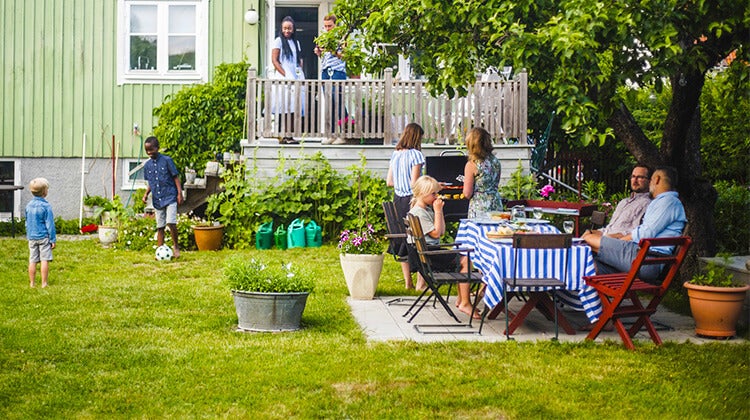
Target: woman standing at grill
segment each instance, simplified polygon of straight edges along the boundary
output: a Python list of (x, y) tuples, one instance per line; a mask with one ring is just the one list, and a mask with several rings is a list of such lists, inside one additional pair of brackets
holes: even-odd
[[(405, 128), (392, 154), (387, 175), (387, 185), (394, 188), (394, 202), (399, 220), (405, 218), (410, 209), (410, 202), (413, 196), (412, 185), (420, 176), (426, 159), (421, 151), (421, 143), (424, 132), (421, 126), (415, 123), (410, 123)], [(414, 285), (412, 280), (410, 264), (404, 260), (401, 264), (406, 289), (413, 289)], [(403, 257), (407, 257), (408, 251), (405, 243), (399, 243), (392, 241), (390, 246), (389, 253)], [(422, 290), (426, 287), (423, 279), (418, 275), (417, 289)]]
[(465, 166), (464, 174), (463, 195), (470, 200), (468, 210), (469, 218), (495, 211), (501, 211), (503, 207), (499, 190), (501, 171), (501, 164), (499, 159), (494, 155), (491, 136), (485, 129), (476, 127), (469, 132), (466, 138), (466, 143), (468, 154), (468, 160)]

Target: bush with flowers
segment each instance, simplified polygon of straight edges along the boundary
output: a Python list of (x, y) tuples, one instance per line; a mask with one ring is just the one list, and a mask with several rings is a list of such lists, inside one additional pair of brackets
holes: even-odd
[(269, 261), (253, 258), (249, 260), (242, 256), (238, 255), (228, 258), (224, 265), (224, 278), (231, 290), (248, 292), (271, 293), (289, 293), (312, 292), (315, 286), (310, 273), (297, 266), (279, 261)]
[[(114, 246), (117, 249), (122, 249), (134, 251), (148, 250), (153, 252), (157, 248), (156, 231), (156, 223), (153, 218), (145, 217), (136, 217), (125, 220), (119, 229), (118, 240)], [(196, 220), (184, 214), (178, 214), (177, 220), (178, 242), (181, 250), (195, 250), (196, 246), (192, 232), (192, 227)], [(171, 237), (168, 229), (165, 233), (165, 243), (171, 246)]]
[(341, 232), (338, 247), (342, 254), (381, 254), (383, 251), (383, 247), (382, 243), (375, 234), (372, 225), (368, 224), (366, 229), (356, 230), (345, 230)]

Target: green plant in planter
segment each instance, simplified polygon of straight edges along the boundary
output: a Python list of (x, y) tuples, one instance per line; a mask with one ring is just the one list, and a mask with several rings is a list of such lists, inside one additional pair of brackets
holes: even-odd
[(94, 207), (104, 207), (110, 205), (110, 200), (104, 197), (96, 195), (86, 195), (84, 198), (83, 203), (85, 206)]
[(695, 274), (688, 283), (701, 286), (724, 287), (740, 287), (743, 285), (734, 281), (733, 275), (727, 272), (726, 268), (710, 261), (706, 266), (703, 272)]
[(112, 200), (107, 200), (104, 204), (97, 208), (94, 214), (94, 218), (99, 219), (100, 225), (107, 226), (118, 227), (127, 219), (134, 214), (132, 209), (129, 209), (124, 206), (119, 196), (115, 195)]
[(250, 292), (271, 293), (310, 292), (314, 291), (314, 283), (310, 273), (290, 263), (284, 263), (280, 261), (267, 261), (253, 258), (249, 260), (240, 256), (232, 256), (225, 262), (223, 274), (226, 282), (231, 290)]
[(537, 182), (535, 177), (533, 174), (523, 175), (523, 169), (520, 159), (516, 169), (511, 175), (508, 183), (500, 188), (501, 195), (505, 198), (509, 200), (536, 199), (540, 198), (539, 192), (537, 189)]

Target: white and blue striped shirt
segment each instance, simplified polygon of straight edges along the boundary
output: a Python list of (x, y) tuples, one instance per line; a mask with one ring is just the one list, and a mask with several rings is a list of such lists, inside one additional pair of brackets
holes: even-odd
[(424, 166), (425, 160), (423, 153), (419, 150), (415, 149), (404, 149), (394, 151), (391, 158), (390, 163), (394, 185), (395, 194), (400, 197), (412, 196), (411, 181), (412, 168), (416, 165), (420, 165)]
[(322, 69), (325, 71), (330, 68), (333, 71), (341, 71), (346, 72), (346, 66), (344, 61), (334, 54), (330, 52), (325, 52), (323, 58), (322, 65)]

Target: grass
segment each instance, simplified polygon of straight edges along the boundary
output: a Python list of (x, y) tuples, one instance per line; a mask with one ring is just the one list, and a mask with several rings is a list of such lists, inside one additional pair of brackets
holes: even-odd
[[(19, 239), (0, 239), (3, 258), (0, 262), (3, 284), (0, 296), (0, 418), (50, 418), (154, 417), (291, 418), (748, 418), (750, 414), (750, 344), (716, 344), (667, 343), (660, 348), (641, 341), (632, 353), (618, 343), (449, 343), (419, 344), (411, 342), (368, 343), (351, 315), (345, 300), (347, 292), (335, 247), (274, 251), (185, 252), (179, 261), (157, 263), (150, 253), (102, 249), (94, 241), (60, 241), (52, 264), (49, 289), (28, 288), (26, 241)], [(275, 334), (235, 332), (236, 316), (230, 294), (220, 277), (222, 261), (234, 253), (250, 256), (259, 253), (280, 256), (315, 270), (317, 283), (303, 316), (303, 331)], [(378, 294), (403, 294), (398, 264), (387, 258)]]

